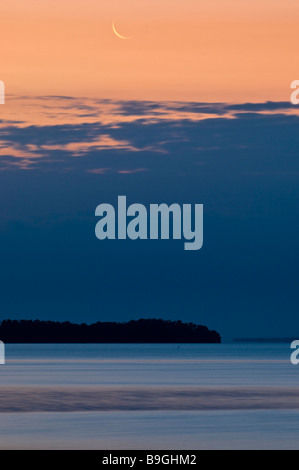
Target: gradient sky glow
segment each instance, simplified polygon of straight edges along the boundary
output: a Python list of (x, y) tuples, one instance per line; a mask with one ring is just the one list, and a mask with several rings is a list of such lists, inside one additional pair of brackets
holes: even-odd
[[(153, 0), (62, 0), (55, 2), (48, 0), (1, 0), (0, 30), (1, 50), (1, 79), (7, 83), (7, 93), (32, 95), (41, 94), (61, 94), (119, 99), (131, 99), (221, 101), (259, 101), (288, 99), (290, 82), (297, 78), (298, 62), (298, 19), (299, 5), (297, 0), (165, 0), (161, 1)], [(114, 17), (120, 34), (131, 36), (132, 40), (122, 41), (113, 34), (111, 25)]]
[[(298, 0), (0, 0), (1, 79), (6, 84), (6, 104), (0, 107), (0, 318), (33, 318), (92, 322), (100, 320), (126, 320), (152, 317), (193, 321), (217, 330), (226, 338), (237, 336), (292, 336), (299, 331), (298, 307), (299, 207), (298, 187), (299, 107), (290, 103), (290, 83), (298, 77)], [(95, 238), (95, 208), (102, 203), (115, 204), (119, 195), (126, 195), (129, 203), (204, 204), (204, 243), (202, 249), (192, 253), (182, 250), (181, 244), (170, 240), (100, 241)], [(121, 40), (111, 31), (114, 17), (118, 32), (133, 39)]]

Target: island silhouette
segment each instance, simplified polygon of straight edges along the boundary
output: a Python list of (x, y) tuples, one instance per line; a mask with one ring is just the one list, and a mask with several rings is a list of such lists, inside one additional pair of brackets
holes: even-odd
[(0, 324), (0, 339), (5, 343), (221, 343), (221, 337), (218, 332), (209, 329), (205, 326), (180, 321), (174, 321), (158, 319), (140, 319), (126, 322), (98, 322), (91, 324), (77, 324), (67, 321), (63, 322), (32, 320), (3, 320)]

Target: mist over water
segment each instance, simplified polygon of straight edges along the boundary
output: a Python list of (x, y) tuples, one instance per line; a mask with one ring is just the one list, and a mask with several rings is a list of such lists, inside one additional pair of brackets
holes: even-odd
[(154, 344), (22, 345), (8, 345), (6, 347), (6, 365), (0, 368), (0, 448), (157, 448), (161, 449), (224, 448), (297, 448), (294, 430), (299, 432), (299, 421), (293, 418), (299, 413), (298, 372), (290, 362), (289, 344), (230, 344), (212, 345), (190, 344)]

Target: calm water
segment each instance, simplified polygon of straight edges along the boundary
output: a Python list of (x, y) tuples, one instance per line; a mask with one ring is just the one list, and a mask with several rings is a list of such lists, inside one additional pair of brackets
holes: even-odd
[(299, 368), (290, 363), (291, 350), (288, 344), (258, 344), (186, 345), (110, 345), (6, 345), (6, 365), (0, 368), (1, 385), (150, 385), (174, 385), (257, 386), (299, 386)]
[[(115, 448), (174, 449), (285, 448), (299, 449), (296, 436), (299, 432), (299, 404), (293, 396), (299, 391), (299, 366), (291, 365), (289, 344), (248, 344), (182, 345), (6, 345), (6, 366), (0, 366), (0, 448), (70, 448), (111, 449)], [(200, 411), (184, 409), (195, 401), (198, 389), (207, 391)], [(182, 389), (172, 410), (167, 409), (169, 404), (163, 393), (171, 394)], [(93, 398), (106, 390), (110, 391), (104, 405), (94, 404)], [(68, 412), (58, 412), (63, 398), (56, 391), (66, 393), (64, 406)], [(241, 409), (233, 409), (244, 391), (250, 391), (241, 401)], [(78, 395), (85, 407), (86, 411), (78, 411)], [(41, 411), (31, 412), (40, 400)], [(45, 403), (52, 407), (50, 412), (43, 412)], [(155, 403), (147, 393), (155, 390)], [(138, 406), (138, 410), (132, 409), (132, 396)], [(259, 394), (258, 398), (252, 396), (253, 387)], [(291, 398), (283, 396), (285, 391), (292, 394)], [(221, 400), (223, 394), (229, 395), (229, 399)], [(272, 398), (271, 391), (279, 390)], [(217, 403), (217, 409), (208, 409)], [(91, 394), (85, 398), (85, 391)]]

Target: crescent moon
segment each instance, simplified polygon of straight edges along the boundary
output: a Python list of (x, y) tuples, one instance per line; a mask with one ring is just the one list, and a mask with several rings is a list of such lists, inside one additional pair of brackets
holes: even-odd
[(113, 20), (112, 25), (113, 32), (114, 32), (117, 37), (121, 39), (126, 40), (130, 39), (130, 37), (123, 36), (117, 32), (116, 28), (115, 27), (115, 20)]

